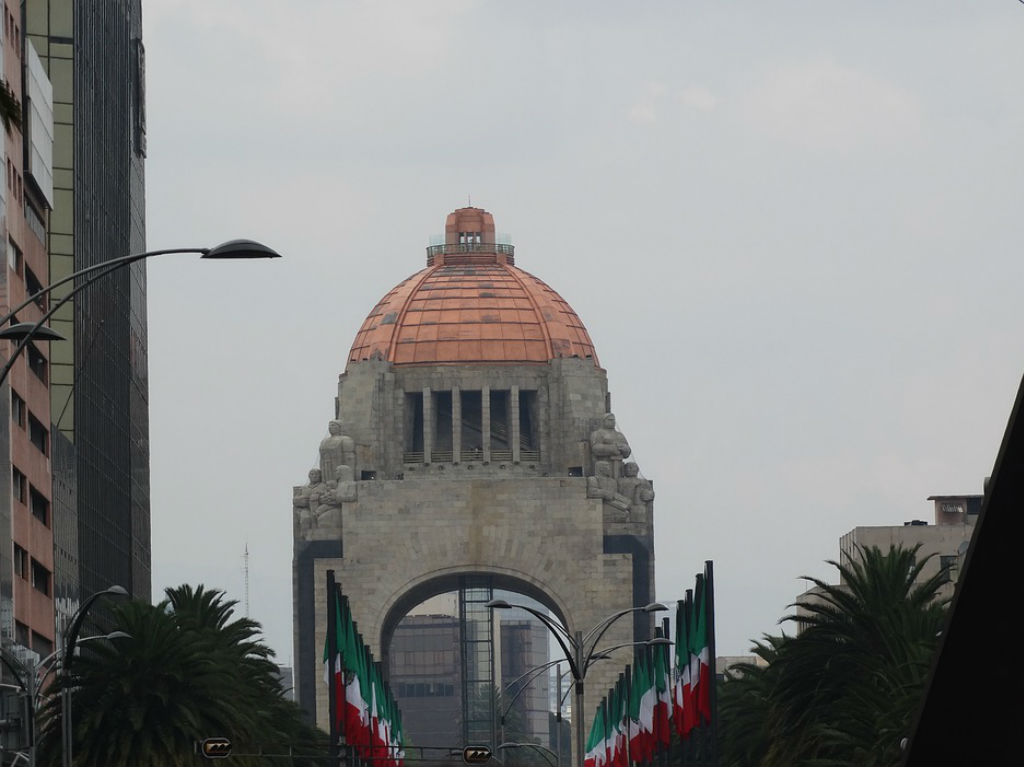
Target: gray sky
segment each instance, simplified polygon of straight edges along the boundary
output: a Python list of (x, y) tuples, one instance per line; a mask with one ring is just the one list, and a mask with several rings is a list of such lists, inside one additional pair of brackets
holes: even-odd
[(706, 558), (716, 561), (719, 654), (739, 654), (776, 625), (808, 574), (831, 579), (840, 536), (854, 527), (932, 518), (927, 495), (978, 492), (991, 470), (1022, 370), (1020, 296), (1024, 294), (1024, 5), (1014, 0), (872, 2), (582, 2), (151, 0), (144, 5), (148, 109), (147, 211), (149, 248), (211, 245), (237, 236), (262, 240), (286, 256), (276, 262), (204, 263), (191, 256), (165, 256), (148, 262), (154, 596), (178, 583), (204, 583), (243, 600), (242, 550), (250, 551), (250, 610), (283, 663), (291, 660), (291, 487), (304, 482), (332, 414), (337, 378), (362, 319), (388, 289), (423, 266), (429, 235), (442, 233), (445, 215), (469, 201), (494, 213), (497, 229), (512, 234), (518, 265), (554, 286), (583, 318), (608, 374), (614, 410), (643, 473), (655, 482), (657, 596), (678, 599)]

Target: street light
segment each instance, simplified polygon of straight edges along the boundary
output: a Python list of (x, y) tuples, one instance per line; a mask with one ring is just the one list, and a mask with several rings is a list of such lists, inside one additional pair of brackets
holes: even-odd
[(72, 679), (71, 672), (79, 633), (87, 613), (94, 603), (104, 596), (129, 596), (127, 590), (117, 584), (96, 593), (87, 598), (72, 617), (67, 631), (64, 637), (64, 644), (61, 667), (62, 683), (61, 687), (62, 737), (62, 767), (70, 767), (72, 756), (71, 694)]
[(584, 756), (583, 705), (585, 676), (591, 665), (602, 655), (619, 648), (644, 644), (663, 644), (669, 641), (663, 638), (656, 638), (646, 642), (626, 643), (597, 651), (596, 647), (601, 638), (611, 625), (624, 616), (637, 612), (649, 613), (668, 610), (664, 604), (654, 602), (640, 607), (626, 608), (606, 617), (585, 634), (580, 631), (570, 634), (566, 628), (555, 622), (546, 614), (527, 605), (513, 604), (501, 599), (492, 599), (485, 606), (491, 609), (522, 609), (536, 617), (554, 637), (564, 654), (572, 674), (575, 697), (573, 716), (576, 739), (577, 765), (583, 767)]
[[(45, 688), (45, 682), (48, 675), (55, 670), (63, 656), (63, 649), (56, 650), (30, 666), (25, 660), (17, 656), (5, 645), (0, 645), (0, 660), (12, 673), (17, 684), (11, 688), (19, 690), (22, 702), (23, 730), (26, 737), (24, 750), (17, 750), (13, 765), (23, 758), (30, 767), (35, 764), (35, 713), (38, 707), (40, 698)], [(88, 641), (99, 640), (110, 640), (133, 637), (123, 631), (116, 630), (107, 634), (84, 637), (78, 640), (79, 645)]]
[[(0, 372), (0, 384), (5, 380), (16, 358), (33, 338), (44, 340), (63, 340), (63, 336), (44, 325), (56, 312), (76, 295), (94, 282), (123, 267), (144, 259), (160, 255), (190, 253), (199, 253), (202, 259), (223, 260), (266, 258), (277, 258), (281, 255), (267, 246), (255, 241), (246, 239), (234, 239), (210, 248), (202, 247), (165, 249), (127, 255), (91, 265), (69, 275), (33, 293), (0, 320), (0, 338), (20, 341)], [(23, 322), (6, 327), (22, 309), (33, 303), (37, 303), (57, 288), (81, 277), (89, 278), (77, 285), (52, 305), (36, 323)]]
[[(527, 677), (530, 677), (519, 688), (504, 707), (499, 719), (500, 739), (504, 742), (506, 717), (519, 697), (524, 693), (528, 686), (544, 672), (555, 666), (557, 687), (556, 700), (557, 709), (556, 714), (556, 741), (558, 748), (556, 755), (556, 764), (561, 765), (561, 734), (560, 729), (562, 706), (569, 691), (563, 696), (561, 692), (561, 680), (571, 672), (561, 672), (562, 659), (556, 659), (532, 668), (520, 676), (504, 685), (506, 691)], [(608, 652), (627, 645), (621, 645), (593, 654), (592, 662), (611, 658)], [(569, 684), (570, 691), (574, 684)]]
[(547, 762), (554, 767), (559, 763), (556, 761), (550, 761), (547, 755), (555, 756), (557, 761), (557, 755), (548, 748), (534, 743), (505, 742), (498, 745), (496, 750), (523, 748), (532, 748), (536, 749), (544, 755)]

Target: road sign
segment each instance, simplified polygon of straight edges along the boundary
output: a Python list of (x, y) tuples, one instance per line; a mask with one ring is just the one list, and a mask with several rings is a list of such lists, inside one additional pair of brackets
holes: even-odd
[(221, 737), (205, 738), (201, 743), (201, 749), (203, 756), (209, 759), (218, 758), (223, 758), (229, 756), (231, 752), (231, 741), (227, 738)]
[(492, 754), (490, 748), (486, 746), (466, 746), (463, 750), (463, 759), (466, 764), (477, 764), (486, 763), (490, 758)]

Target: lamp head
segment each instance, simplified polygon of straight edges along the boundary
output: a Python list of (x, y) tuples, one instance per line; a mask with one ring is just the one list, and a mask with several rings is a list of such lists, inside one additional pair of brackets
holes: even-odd
[(201, 258), (208, 259), (244, 259), (267, 258), (277, 258), (281, 255), (267, 246), (255, 241), (246, 239), (236, 239), (222, 243), (204, 251)]
[(645, 605), (641, 610), (648, 613), (668, 610), (668, 607), (661, 603), (656, 602)]
[(129, 592), (123, 587), (115, 584), (105, 589), (102, 593), (109, 595), (118, 596), (129, 596)]
[(58, 340), (66, 340), (64, 336), (56, 331), (47, 326), (42, 326), (36, 327), (36, 323), (24, 322), (8, 326), (0, 329), (0, 338), (17, 341), (21, 341), (27, 338), (35, 340), (51, 341)]
[(646, 644), (650, 646), (668, 646), (673, 644), (668, 638), (664, 637), (655, 637), (648, 641)]
[(486, 607), (492, 609), (511, 609), (512, 605), (505, 600), (497, 599), (492, 599), (485, 604)]

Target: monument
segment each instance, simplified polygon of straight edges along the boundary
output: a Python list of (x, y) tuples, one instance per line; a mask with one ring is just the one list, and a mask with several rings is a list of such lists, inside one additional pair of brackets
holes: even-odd
[[(496, 241), (492, 214), (469, 206), (447, 216), (444, 243), (428, 247), (425, 267), (401, 282), (377, 302), (358, 331), (340, 376), (334, 414), (307, 483), (294, 487), (294, 627), (297, 699), (322, 727), (327, 723), (327, 693), (321, 663), (326, 626), (325, 572), (333, 569), (368, 645), (387, 667), (391, 635), (408, 610), (431, 596), (458, 590), (464, 622), (475, 622), (474, 637), (486, 636), (493, 622), (484, 604), (495, 589), (508, 589), (538, 600), (572, 631), (588, 629), (613, 612), (654, 601), (653, 486), (628, 459), (631, 447), (611, 415), (607, 378), (583, 323), (568, 303), (543, 281), (516, 266), (513, 246)], [(630, 658), (627, 650), (622, 661), (594, 665), (587, 677), (586, 726), (596, 705)], [(652, 634), (652, 615), (637, 613), (614, 624), (605, 637), (608, 645), (648, 639)], [(463, 679), (485, 682), (485, 669), (473, 667), (463, 647)], [(478, 717), (464, 706), (466, 737), (474, 737)]]

